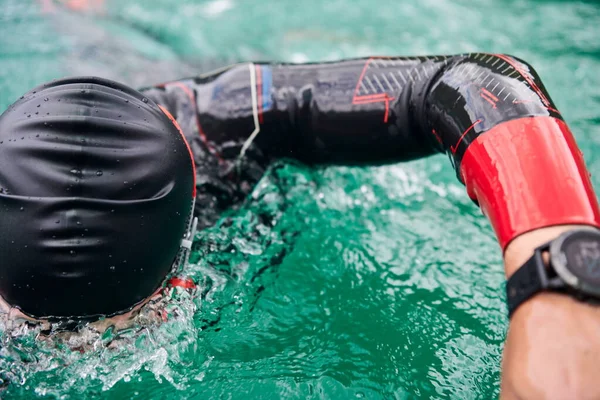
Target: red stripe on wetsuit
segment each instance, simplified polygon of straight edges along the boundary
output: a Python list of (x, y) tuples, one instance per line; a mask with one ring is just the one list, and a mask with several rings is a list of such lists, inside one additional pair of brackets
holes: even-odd
[(553, 225), (580, 224), (600, 227), (600, 214), (596, 197), (582, 155), (566, 123), (559, 119), (547, 116), (521, 118), (501, 123), (479, 136), (468, 146), (462, 160), (460, 172), (470, 197), (478, 202), (484, 214), (490, 219), (503, 251), (512, 239), (528, 231)]

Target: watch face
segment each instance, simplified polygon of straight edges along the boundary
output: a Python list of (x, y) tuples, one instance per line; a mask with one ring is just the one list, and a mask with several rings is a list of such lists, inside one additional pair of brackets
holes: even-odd
[(587, 285), (591, 285), (600, 287), (600, 234), (596, 232), (583, 230), (575, 232), (567, 237), (562, 244), (560, 249), (566, 262), (566, 268), (583, 283)]

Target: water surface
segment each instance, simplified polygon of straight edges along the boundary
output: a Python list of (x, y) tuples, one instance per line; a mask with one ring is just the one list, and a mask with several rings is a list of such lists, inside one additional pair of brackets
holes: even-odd
[[(498, 396), (501, 353), (507, 325), (500, 251), (488, 223), (467, 197), (444, 155), (386, 167), (313, 169), (293, 163), (279, 163), (270, 170), (241, 209), (228, 214), (214, 227), (198, 234), (188, 274), (200, 281), (203, 295), (193, 299), (183, 295), (171, 303), (172, 313), (180, 315), (167, 323), (124, 334), (118, 349), (105, 348), (108, 337), (91, 337), (97, 348), (83, 353), (69, 350), (69, 346), (36, 341), (34, 332), (2, 332), (0, 354), (0, 378), (4, 383), (1, 398), (133, 398), (148, 399), (185, 398), (266, 399), (431, 398), (486, 399)], [(586, 158), (596, 188), (600, 188), (600, 9), (595, 2), (524, 0), (435, 0), (409, 1), (329, 0), (278, 1), (238, 0), (191, 1), (155, 0), (104, 1), (98, 10), (81, 13), (58, 4), (51, 13), (35, 1), (2, 0), (0, 20), (0, 108), (4, 108), (30, 88), (49, 79), (75, 74), (101, 75), (138, 86), (194, 74), (229, 62), (251, 60), (313, 61), (372, 55), (444, 54), (477, 51), (510, 53), (534, 64), (551, 95), (571, 127)]]

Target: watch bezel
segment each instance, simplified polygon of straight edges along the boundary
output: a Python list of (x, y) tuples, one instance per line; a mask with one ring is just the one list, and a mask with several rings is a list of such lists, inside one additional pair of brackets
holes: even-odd
[(562, 250), (563, 245), (567, 239), (582, 232), (583, 231), (597, 235), (600, 242), (600, 230), (592, 227), (583, 227), (563, 233), (556, 239), (550, 243), (549, 249), (552, 266), (560, 278), (570, 287), (577, 290), (581, 293), (595, 297), (600, 298), (600, 285), (594, 285), (584, 281), (568, 269), (568, 261), (566, 255)]

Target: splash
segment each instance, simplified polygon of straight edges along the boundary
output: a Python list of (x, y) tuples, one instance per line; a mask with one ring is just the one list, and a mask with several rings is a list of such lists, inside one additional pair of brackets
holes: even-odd
[(297, 192), (302, 185), (284, 164), (274, 165), (257, 186), (247, 203), (239, 210), (224, 218), (214, 227), (198, 233), (195, 239), (191, 262), (182, 273), (200, 283), (194, 293), (174, 287), (157, 305), (144, 307), (128, 329), (117, 331), (111, 327), (102, 333), (90, 326), (80, 327), (76, 333), (61, 332), (59, 328), (30, 324), (13, 324), (6, 320), (1, 323), (0, 372), (0, 387), (8, 397), (34, 393), (39, 396), (79, 396), (107, 391), (119, 384), (149, 380), (159, 384), (166, 383), (179, 392), (187, 390), (192, 382), (202, 381), (213, 358), (205, 338), (207, 333), (220, 331), (224, 320), (228, 327), (248, 320), (261, 294), (272, 282), (285, 255), (290, 249), (297, 232), (287, 230), (280, 222), (286, 207), (286, 188)]

